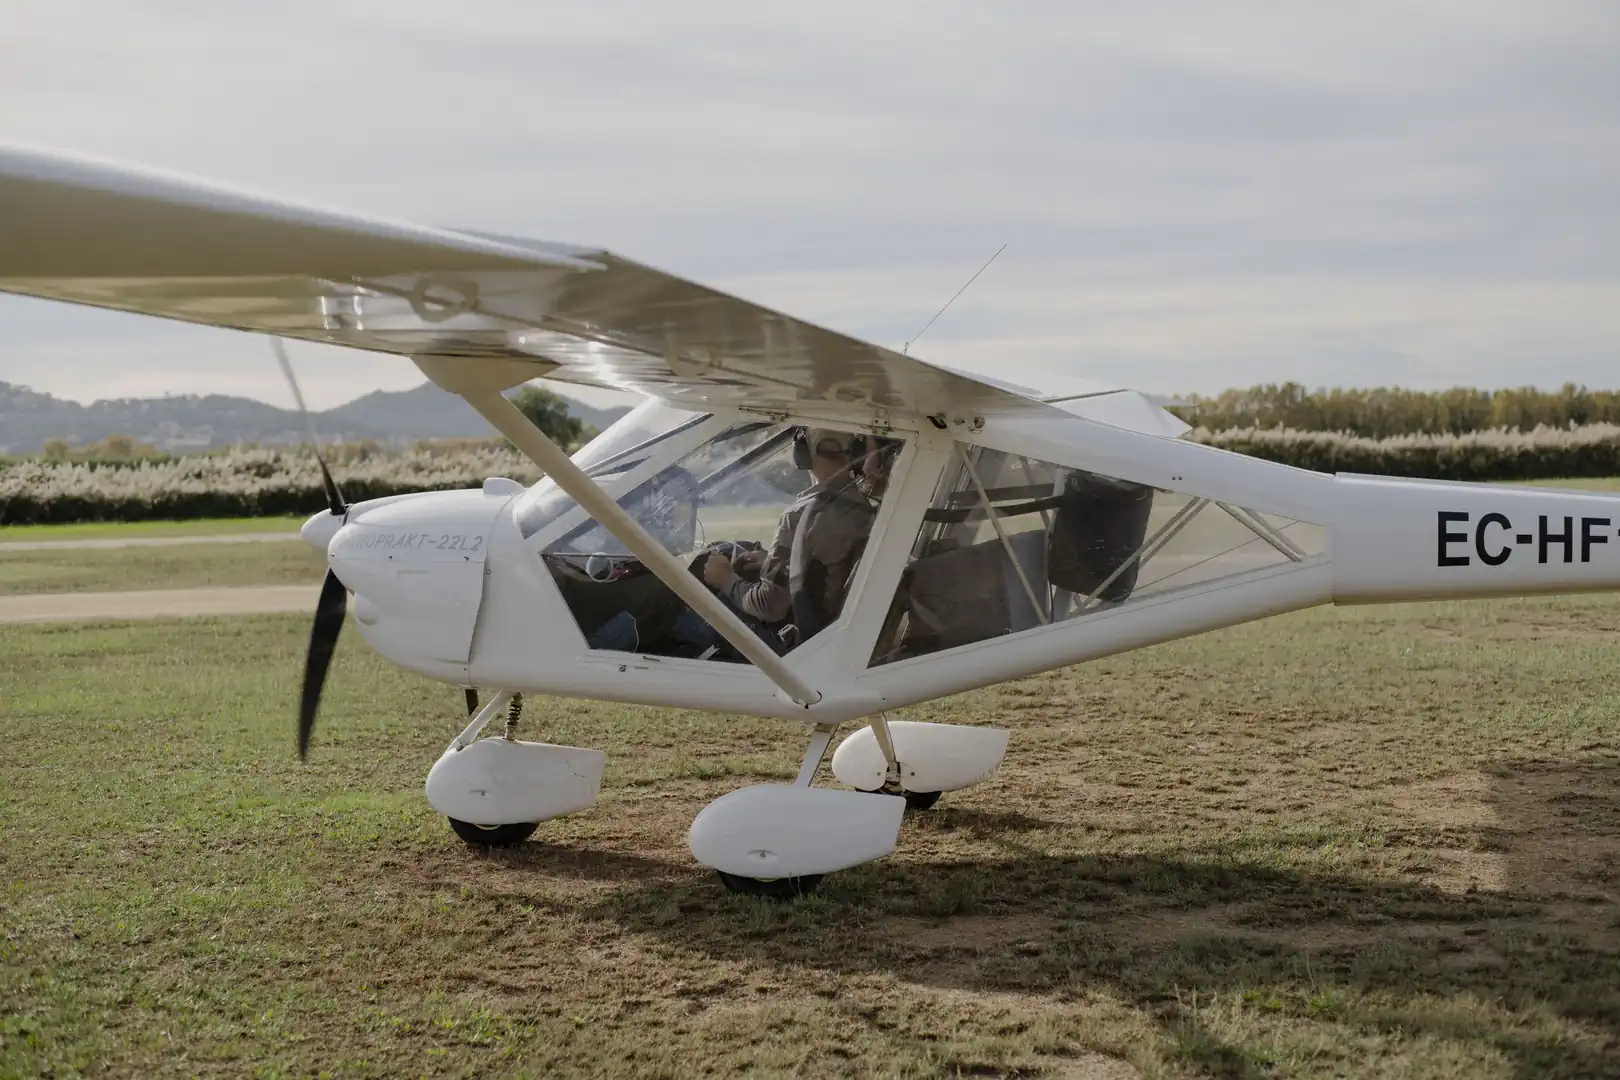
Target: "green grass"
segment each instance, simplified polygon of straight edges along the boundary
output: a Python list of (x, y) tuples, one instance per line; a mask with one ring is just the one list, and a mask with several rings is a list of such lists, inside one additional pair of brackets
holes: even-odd
[(32, 550), (7, 553), (0, 547), (0, 595), (185, 588), (210, 586), (320, 584), (326, 563), (321, 554), (300, 540), (211, 545), (207, 544), (87, 550)]
[(1565, 478), (1528, 481), (1513, 481), (1509, 482), (1523, 486), (1575, 489), (1607, 492), (1620, 491), (1620, 477), (1605, 477), (1601, 478)]
[(266, 532), (297, 532), (307, 518), (300, 516), (281, 517), (198, 519), (182, 521), (94, 522), (58, 525), (16, 525), (0, 526), (0, 545), (8, 542), (236, 534)]
[(529, 701), (529, 736), (608, 750), (602, 800), (502, 855), (466, 850), (421, 795), (425, 771), (464, 722), (459, 692), (389, 668), (348, 631), (340, 643), (309, 762), (297, 762), (292, 731), (308, 619), (296, 616), (126, 625), (0, 627), (0, 731), (8, 751), (0, 759), (0, 1076), (700, 1076), (1598, 1077), (1620, 1073), (1620, 689), (1620, 599), (1602, 597), (1310, 611), (1190, 639), (909, 709), (909, 717), (1004, 725), (1013, 735), (999, 775), (908, 819), (893, 857), (827, 878), (817, 896), (788, 907), (731, 896), (686, 851), (685, 828), (706, 801), (746, 783), (791, 778), (805, 735), (789, 723), (541, 698)]

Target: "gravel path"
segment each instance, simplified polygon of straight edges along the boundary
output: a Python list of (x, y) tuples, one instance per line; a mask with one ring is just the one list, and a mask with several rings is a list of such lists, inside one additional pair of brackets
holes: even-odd
[(313, 616), (321, 586), (317, 585), (225, 587), (135, 591), (0, 596), (0, 623), (176, 617), (207, 615), (237, 615), (300, 612)]

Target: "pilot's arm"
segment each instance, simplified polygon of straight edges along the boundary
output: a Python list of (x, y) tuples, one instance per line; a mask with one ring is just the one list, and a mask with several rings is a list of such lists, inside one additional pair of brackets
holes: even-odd
[(750, 616), (768, 624), (777, 624), (787, 619), (791, 612), (791, 597), (785, 579), (794, 528), (798, 515), (791, 510), (782, 515), (757, 581), (748, 581), (737, 575), (730, 559), (718, 553), (711, 555), (703, 567), (703, 580), (735, 607)]

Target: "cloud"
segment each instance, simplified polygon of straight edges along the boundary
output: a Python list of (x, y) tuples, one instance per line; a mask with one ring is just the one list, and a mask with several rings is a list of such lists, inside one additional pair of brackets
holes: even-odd
[[(599, 245), (867, 339), (895, 346), (910, 338), (1002, 242), (1009, 248), (913, 349), (918, 355), (1028, 381), (1054, 370), (1176, 393), (1285, 377), (1322, 385), (1613, 384), (1620, 334), (1620, 8), (1590, 4), (1424, 3), (1340, 5), (1107, 3), (741, 4), (320, 3), (292, 0), (270, 7), (73, 0), (13, 12), (0, 47), (0, 102), (0, 140), (54, 144), (383, 216)], [(264, 343), (245, 335), (0, 298), (0, 377), (71, 397), (220, 390), (280, 399)], [(307, 346), (307, 395), (322, 405), (420, 380), (408, 362)]]

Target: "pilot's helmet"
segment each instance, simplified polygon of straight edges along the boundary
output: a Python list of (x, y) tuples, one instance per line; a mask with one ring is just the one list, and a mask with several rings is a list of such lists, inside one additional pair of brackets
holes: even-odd
[(856, 433), (824, 428), (806, 428), (806, 442), (813, 456), (837, 456), (850, 457), (860, 436)]

